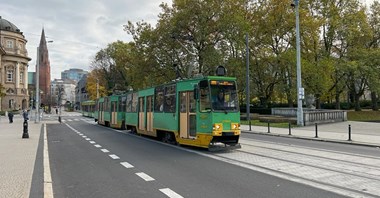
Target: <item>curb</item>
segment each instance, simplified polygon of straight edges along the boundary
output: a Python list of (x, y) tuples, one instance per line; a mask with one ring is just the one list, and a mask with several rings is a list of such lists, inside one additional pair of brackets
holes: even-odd
[(308, 137), (302, 136), (297, 136), (285, 134), (281, 134), (262, 132), (248, 131), (244, 130), (246, 131), (241, 131), (241, 133), (250, 133), (260, 135), (272, 136), (286, 138), (290, 138), (315, 141), (327, 142), (345, 144), (354, 145), (358, 146), (362, 146), (371, 147), (380, 148), (380, 145), (375, 144), (371, 143), (360, 142), (344, 140), (340, 140), (323, 138)]

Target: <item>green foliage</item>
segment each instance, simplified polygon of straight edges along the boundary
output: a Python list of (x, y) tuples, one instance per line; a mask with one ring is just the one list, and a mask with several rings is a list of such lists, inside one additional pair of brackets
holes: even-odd
[[(245, 35), (249, 34), (250, 70), (250, 102), (258, 101), (260, 107), (268, 107), (273, 103), (278, 102), (293, 106), (296, 101), (296, 54), (295, 9), (289, 6), (289, 1), (273, 0), (247, 1), (243, 0), (173, 0), (173, 5), (161, 4), (161, 12), (155, 27), (143, 21), (134, 23), (130, 21), (124, 26), (124, 30), (134, 38), (129, 44), (119, 41), (112, 43), (97, 53), (92, 65), (97, 79), (101, 79), (101, 87), (110, 92), (115, 89), (138, 89), (170, 81), (178, 77), (188, 78), (198, 73), (212, 76), (217, 65), (225, 65), (229, 75), (237, 77), (238, 83), (239, 100), (241, 104), (245, 103), (246, 93), (246, 56)], [(369, 89), (375, 96), (372, 103), (376, 104), (380, 90), (379, 52), (380, 36), (380, 3), (374, 2), (369, 11), (356, 0), (300, 0), (300, 19), (302, 84), (307, 95), (314, 95), (319, 104), (334, 103), (340, 109), (340, 100), (349, 95), (353, 96), (346, 107), (356, 104), (355, 108), (360, 109), (359, 98)], [(93, 90), (93, 83), (87, 88)]]

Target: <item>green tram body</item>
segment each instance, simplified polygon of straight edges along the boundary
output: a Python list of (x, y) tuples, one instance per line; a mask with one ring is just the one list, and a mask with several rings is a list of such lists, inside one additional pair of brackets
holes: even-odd
[[(126, 128), (141, 134), (157, 137), (168, 142), (176, 142), (183, 145), (187, 145), (208, 148), (215, 143), (223, 143), (232, 146), (239, 146), (238, 142), (240, 134), (240, 113), (239, 109), (236, 85), (236, 78), (230, 77), (212, 76), (184, 80), (150, 88), (127, 94), (127, 110), (125, 114), (126, 122)], [(224, 92), (223, 101), (227, 106), (218, 108), (213, 106), (213, 102), (218, 95), (217, 91)]]
[(113, 96), (102, 97), (97, 100), (97, 104), (95, 116), (95, 121), (99, 122), (98, 123), (98, 124), (114, 128), (120, 129), (124, 129), (125, 125), (125, 115), (124, 111), (125, 107), (125, 98), (127, 98), (123, 95), (111, 95)]
[(89, 101), (85, 101), (81, 103), (81, 105), (82, 115), (86, 117), (92, 117), (93, 119), (95, 111), (95, 106), (96, 102), (92, 100), (87, 100)]

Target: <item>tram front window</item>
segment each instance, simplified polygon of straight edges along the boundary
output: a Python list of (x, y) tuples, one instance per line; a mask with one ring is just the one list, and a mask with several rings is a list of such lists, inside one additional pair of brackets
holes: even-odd
[(216, 81), (211, 81), (210, 86), (211, 86), (212, 110), (219, 111), (237, 111), (238, 109), (238, 101), (235, 83), (234, 82)]

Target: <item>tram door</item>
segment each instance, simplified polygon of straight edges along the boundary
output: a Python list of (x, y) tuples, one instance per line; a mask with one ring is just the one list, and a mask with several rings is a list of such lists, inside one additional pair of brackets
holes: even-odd
[(147, 123), (147, 131), (149, 132), (153, 132), (153, 96), (148, 96), (147, 99), (147, 104), (146, 108), (147, 114), (146, 119), (147, 117), (146, 125)]
[(104, 124), (104, 105), (103, 107), (104, 103), (102, 102), (100, 103), (99, 104), (99, 108), (98, 121), (100, 124)]
[(116, 101), (112, 101), (111, 104), (111, 124), (116, 125), (117, 123), (117, 103)]
[(145, 121), (146, 123), (145, 114), (144, 98), (145, 99), (144, 97), (139, 97), (139, 108), (138, 106), (139, 112), (139, 127), (138, 125), (139, 130), (141, 130), (145, 131), (146, 129)]
[(180, 128), (180, 137), (183, 138), (190, 138), (194, 139), (196, 136), (196, 102), (194, 99), (194, 92), (192, 91), (189, 91), (185, 92), (180, 92)]

